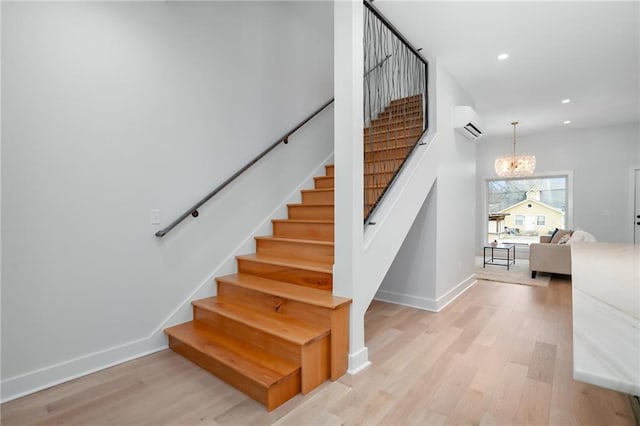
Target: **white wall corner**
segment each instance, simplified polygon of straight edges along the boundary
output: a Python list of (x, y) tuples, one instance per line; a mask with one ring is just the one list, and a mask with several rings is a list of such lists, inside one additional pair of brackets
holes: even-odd
[(462, 281), (445, 294), (438, 298), (436, 302), (437, 308), (436, 312), (439, 312), (473, 286), (473, 285), (477, 283), (475, 272), (468, 277)]
[(477, 282), (475, 273), (470, 276), (458, 284), (445, 294), (437, 299), (430, 298), (379, 289), (374, 298), (376, 300), (424, 310), (434, 312), (439, 312), (470, 288)]
[(436, 300), (430, 298), (391, 291), (379, 289), (374, 298), (376, 300), (386, 302), (433, 312), (438, 312)]

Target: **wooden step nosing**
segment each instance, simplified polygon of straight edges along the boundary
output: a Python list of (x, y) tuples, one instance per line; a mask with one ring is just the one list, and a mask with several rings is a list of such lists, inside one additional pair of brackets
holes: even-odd
[[(275, 287), (280, 287), (280, 289), (274, 292), (265, 290), (264, 288), (242, 281), (243, 276), (248, 274), (238, 273), (216, 278), (218, 280), (231, 285), (235, 285), (260, 292), (260, 293), (274, 295), (282, 298), (332, 310), (335, 310), (353, 302), (350, 299), (334, 296), (326, 291), (305, 287), (298, 286), (298, 285), (262, 277), (258, 277), (259, 280), (271, 283), (275, 283)], [(315, 297), (305, 297), (295, 293), (306, 293), (318, 295)], [(291, 291), (291, 287), (297, 291)], [(321, 293), (328, 293), (327, 295)]]
[(316, 204), (298, 203), (291, 203), (286, 205), (288, 206), (286, 207), (329, 207), (329, 206), (333, 207), (335, 205), (331, 204)]
[(333, 220), (311, 219), (272, 219), (272, 223), (280, 223), (303, 224), (313, 224), (328, 225), (332, 225), (335, 223)]
[(208, 311), (228, 319), (245, 325), (288, 342), (302, 346), (306, 346), (319, 340), (324, 338), (330, 334), (330, 328), (324, 328), (320, 331), (317, 326), (313, 327), (309, 324), (299, 323), (298, 327), (305, 330), (305, 335), (299, 338), (290, 333), (286, 333), (268, 326), (264, 319), (268, 318), (270, 321), (282, 326), (285, 330), (290, 322), (285, 319), (279, 318), (272, 316), (267, 316), (264, 312), (252, 311), (249, 313), (254, 317), (260, 317), (264, 320), (251, 319), (224, 307), (225, 304), (232, 306), (241, 311), (246, 311), (249, 309), (241, 304), (227, 302), (221, 303), (219, 301), (214, 304), (206, 303), (201, 300), (192, 301), (192, 305), (200, 309)]
[(323, 268), (320, 266), (306, 265), (303, 263), (296, 263), (295, 259), (281, 258), (268, 256), (268, 257), (263, 256), (249, 257), (251, 255), (238, 255), (235, 259), (246, 261), (272, 265), (308, 271), (330, 274), (332, 274), (332, 265), (326, 264), (327, 267)]
[[(382, 136), (387, 136), (385, 139), (378, 140), (372, 142), (383, 142), (388, 140), (399, 139), (405, 139), (409, 138), (418, 137), (421, 135), (420, 131), (408, 131), (406, 129), (386, 130), (363, 133), (363, 138), (374, 138)], [(420, 127), (416, 127), (417, 130), (422, 130)], [(395, 135), (388, 135), (395, 132)], [(329, 177), (334, 177), (333, 175)]]
[(313, 193), (330, 192), (334, 192), (334, 188), (316, 188), (312, 189), (304, 189), (300, 191), (303, 193)]
[(254, 238), (258, 241), (269, 241), (286, 243), (299, 244), (305, 244), (315, 246), (334, 246), (334, 242), (317, 240), (295, 239), (288, 238), (284, 238), (269, 236), (258, 236)]

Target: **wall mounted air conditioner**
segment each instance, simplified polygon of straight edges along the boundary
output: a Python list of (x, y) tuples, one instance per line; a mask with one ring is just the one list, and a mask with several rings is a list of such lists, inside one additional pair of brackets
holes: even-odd
[(469, 106), (457, 106), (454, 110), (454, 128), (466, 137), (470, 139), (477, 139), (482, 136), (483, 132), (481, 120), (475, 110)]

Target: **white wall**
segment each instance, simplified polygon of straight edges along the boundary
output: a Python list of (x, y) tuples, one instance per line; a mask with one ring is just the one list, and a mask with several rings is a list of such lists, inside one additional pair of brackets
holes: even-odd
[(437, 276), (437, 237), (438, 233), (437, 220), (437, 204), (438, 194), (436, 181), (433, 185), (421, 209), (385, 277), (376, 295), (377, 299), (416, 307), (432, 309), (436, 298)]
[[(517, 148), (518, 152), (530, 152), (536, 156), (536, 174), (545, 174), (559, 172), (571, 172), (573, 184), (573, 223), (567, 223), (570, 228), (587, 230), (601, 242), (633, 243), (633, 234), (630, 218), (631, 206), (632, 182), (629, 171), (640, 164), (638, 149), (640, 145), (640, 135), (638, 123), (632, 124), (590, 128), (573, 130), (569, 128), (557, 132), (518, 137)], [(495, 158), (511, 149), (512, 139), (487, 139), (479, 140), (477, 161), (478, 175), (478, 194), (483, 194), (487, 179), (496, 177), (493, 167)], [(485, 238), (482, 233), (486, 226), (486, 202), (480, 195), (478, 201), (477, 241), (479, 250)]]
[[(200, 218), (190, 218), (161, 240), (153, 234), (333, 95), (333, 4), (276, 2), (2, 3), (2, 394), (4, 400), (165, 346), (162, 327), (190, 318), (189, 299), (214, 293), (212, 276), (234, 271), (233, 254), (253, 251), (253, 233), (270, 233), (269, 215), (285, 215), (283, 205), (332, 153), (333, 113), (331, 108), (256, 166), (247, 175), (200, 210)], [(150, 209), (161, 209), (162, 225), (150, 225)]]
[[(434, 137), (435, 147), (432, 155), (436, 158), (437, 180), (414, 222), (383, 282), (375, 298), (436, 311), (441, 309), (474, 282), (476, 178), (476, 143), (465, 138), (453, 130), (453, 108), (459, 105), (474, 105), (472, 100), (443, 67), (437, 67), (436, 77), (437, 109), (437, 132)], [(430, 182), (423, 182), (427, 188)]]

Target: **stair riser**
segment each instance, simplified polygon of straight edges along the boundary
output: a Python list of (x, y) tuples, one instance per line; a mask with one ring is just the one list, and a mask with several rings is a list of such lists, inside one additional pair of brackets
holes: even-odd
[(331, 317), (331, 310), (329, 309), (279, 297), (245, 288), (239, 287), (222, 281), (218, 281), (218, 299), (226, 301), (230, 301), (248, 306), (253, 310), (268, 313), (276, 313), (284, 318), (293, 318), (321, 326), (328, 324)]
[(365, 153), (373, 152), (392, 148), (400, 149), (405, 148), (409, 148), (414, 147), (418, 139), (415, 135), (414, 137), (404, 138), (400, 138), (375, 142), (367, 140), (363, 140), (364, 150)]
[(421, 123), (423, 119), (423, 114), (421, 110), (416, 110), (412, 109), (410, 110), (400, 110), (395, 112), (389, 113), (386, 112), (381, 114), (370, 122), (370, 124), (366, 127), (374, 127), (377, 125), (391, 125), (408, 122), (415, 123)]
[(415, 97), (413, 98), (397, 100), (392, 101), (385, 109), (385, 110), (401, 108), (406, 107), (418, 107), (416, 106), (422, 107), (422, 97)]
[(334, 177), (317, 177), (315, 178), (314, 179), (314, 187), (317, 189), (329, 189), (334, 188)]
[(402, 140), (413, 139), (417, 139), (421, 134), (423, 130), (419, 127), (410, 127), (398, 130), (389, 130), (389, 131), (378, 129), (374, 132), (366, 131), (363, 134), (363, 141), (367, 144), (385, 142), (392, 142), (400, 144)]
[(421, 108), (416, 108), (413, 107), (405, 109), (399, 109), (391, 111), (385, 111), (381, 113), (376, 117), (369, 123), (377, 123), (389, 121), (393, 122), (399, 120), (410, 120), (415, 122), (424, 120), (424, 116), (423, 112)]
[(364, 173), (376, 174), (385, 173), (395, 173), (399, 168), (402, 163), (402, 160), (385, 160), (387, 161), (373, 162), (364, 162)]
[(406, 157), (413, 147), (401, 147), (403, 148), (398, 148), (366, 152), (364, 158), (365, 162), (372, 161), (376, 161), (390, 159), (402, 159)]
[(334, 258), (334, 249), (333, 245), (310, 244), (301, 242), (291, 241), (283, 241), (264, 239), (257, 239), (256, 242), (257, 253), (268, 256), (306, 260), (329, 264), (333, 264)]
[(325, 170), (326, 176), (334, 176), (334, 165), (327, 165), (326, 167), (325, 165)]
[(195, 349), (170, 336), (169, 339), (169, 345), (171, 349), (208, 371), (212, 373), (227, 383), (233, 386), (255, 400), (265, 405), (268, 411), (271, 411), (293, 397), (301, 391), (301, 379), (299, 369), (298, 372), (284, 379), (267, 389), (244, 376), (213, 359), (208, 357)]
[(369, 133), (372, 132), (374, 133), (396, 131), (406, 129), (411, 129), (422, 128), (422, 124), (421, 121), (415, 120), (404, 120), (391, 123), (386, 121), (373, 124), (367, 127)]
[(374, 186), (387, 185), (393, 176), (393, 173), (382, 173), (375, 175), (364, 175), (364, 187), (370, 186)]
[(324, 191), (304, 191), (301, 193), (302, 197), (302, 204), (321, 204), (334, 205), (334, 191)]
[(399, 109), (412, 108), (422, 108), (422, 100), (420, 99), (415, 99), (410, 101), (404, 102), (392, 103), (385, 108), (383, 112), (401, 110)]
[(378, 188), (374, 189), (366, 189), (364, 195), (365, 204), (374, 204), (377, 200), (384, 190), (384, 188)]
[(296, 363), (300, 363), (300, 346), (293, 343), (272, 335), (216, 313), (193, 306), (193, 319), (235, 337), (252, 344), (270, 353), (275, 354), (282, 358)]
[(324, 206), (311, 206), (297, 205), (295, 206), (288, 206), (288, 215), (289, 219), (312, 220), (334, 220), (334, 206), (330, 205)]
[(307, 287), (331, 291), (332, 289), (332, 274), (274, 265), (261, 262), (257, 262), (245, 259), (238, 259), (238, 272), (250, 274), (270, 279), (287, 282)]
[(324, 241), (332, 242), (334, 239), (334, 223), (302, 223), (277, 221), (279, 222), (273, 222), (273, 234), (275, 237)]
[(402, 104), (407, 103), (422, 101), (423, 95), (421, 94), (415, 94), (410, 96), (402, 98), (392, 100), (390, 103), (390, 106), (398, 105)]
[(423, 107), (421, 103), (411, 102), (413, 103), (402, 104), (389, 106), (382, 111), (379, 115), (386, 114), (391, 114), (395, 113), (395, 114), (404, 112), (409, 111), (422, 111), (422, 107)]

